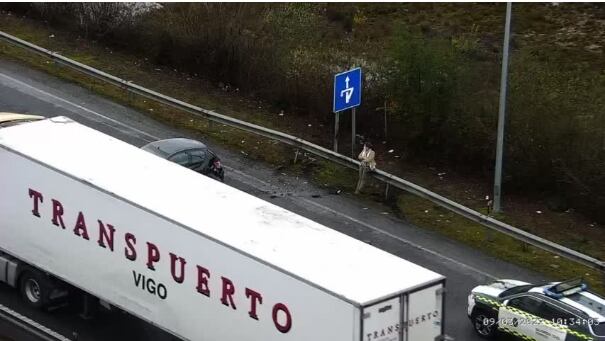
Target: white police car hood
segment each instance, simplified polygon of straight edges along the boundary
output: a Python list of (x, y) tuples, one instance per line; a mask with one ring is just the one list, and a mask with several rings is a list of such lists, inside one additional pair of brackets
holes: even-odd
[(526, 282), (516, 280), (506, 279), (500, 279), (486, 285), (477, 286), (470, 291), (474, 294), (479, 294), (488, 296), (493, 297), (498, 297), (498, 295), (506, 290), (517, 286), (531, 284)]

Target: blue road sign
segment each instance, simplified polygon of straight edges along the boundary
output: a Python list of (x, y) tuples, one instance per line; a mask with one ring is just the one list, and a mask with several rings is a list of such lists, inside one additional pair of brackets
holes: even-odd
[(361, 105), (361, 68), (356, 68), (351, 70), (335, 75), (334, 80), (334, 89), (333, 112), (338, 112)]

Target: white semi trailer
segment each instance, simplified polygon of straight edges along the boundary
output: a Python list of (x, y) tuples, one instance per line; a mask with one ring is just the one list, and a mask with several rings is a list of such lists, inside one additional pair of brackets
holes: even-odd
[(0, 280), (20, 289), (26, 301), (35, 306), (43, 306), (64, 295), (67, 288), (77, 288), (97, 298), (106, 306), (117, 307), (183, 339), (201, 341), (314, 341), (434, 341), (444, 338), (444, 277), (267, 202), (165, 160), (64, 117), (48, 119), (0, 129)]

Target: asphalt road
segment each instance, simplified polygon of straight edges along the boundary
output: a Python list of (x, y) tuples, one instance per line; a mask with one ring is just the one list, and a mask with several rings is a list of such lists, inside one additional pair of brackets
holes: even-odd
[(11, 322), (0, 317), (0, 341), (39, 341), (39, 337), (23, 329), (16, 326)]
[[(447, 239), (439, 235), (411, 225), (389, 214), (389, 208), (378, 204), (361, 203), (349, 194), (334, 195), (309, 183), (304, 179), (283, 174), (270, 166), (248, 159), (238, 151), (231, 151), (209, 142), (210, 147), (220, 155), (226, 167), (226, 183), (239, 189), (271, 202), (396, 255), (439, 273), (447, 277), (446, 315), (446, 333), (459, 341), (477, 341), (482, 339), (475, 335), (466, 316), (466, 298), (471, 288), (496, 278), (514, 278), (532, 282), (545, 280), (541, 275), (485, 255), (473, 249)], [(85, 89), (13, 63), (0, 60), (0, 110), (49, 116), (63, 115), (135, 145), (139, 146), (156, 139), (187, 135), (153, 120), (146, 115), (96, 95)], [(75, 312), (63, 309), (50, 314), (33, 311), (22, 305), (16, 292), (0, 285), (0, 302), (69, 337), (77, 330), (80, 340), (170, 340), (166, 334), (131, 317), (125, 316), (106, 316), (94, 321), (82, 321)], [(0, 331), (6, 326), (0, 325)]]

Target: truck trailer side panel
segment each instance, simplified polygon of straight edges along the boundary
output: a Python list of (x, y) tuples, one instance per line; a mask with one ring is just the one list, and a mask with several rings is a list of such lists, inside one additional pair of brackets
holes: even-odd
[[(185, 339), (206, 341), (275, 340), (322, 341), (369, 340), (369, 332), (378, 341), (383, 341), (382, 330), (399, 325), (396, 338), (400, 341), (434, 341), (434, 335), (443, 329), (442, 311), (431, 311), (431, 323), (415, 324), (414, 335), (408, 320), (417, 313), (424, 314), (444, 301), (435, 291), (445, 283), (443, 276), (236, 189), (208, 178), (64, 117), (54, 118), (0, 129), (0, 250)], [(386, 301), (399, 312), (376, 305)], [(371, 317), (365, 314), (376, 308), (377, 313)]]
[[(0, 147), (0, 212), (4, 213), (0, 225), (0, 247), (7, 252), (88, 292), (183, 338), (193, 340), (301, 340), (358, 340), (359, 310), (350, 303), (211, 240), (125, 201), (118, 200), (110, 194), (94, 188), (85, 183), (15, 153)], [(199, 214), (213, 214), (200, 207)]]

